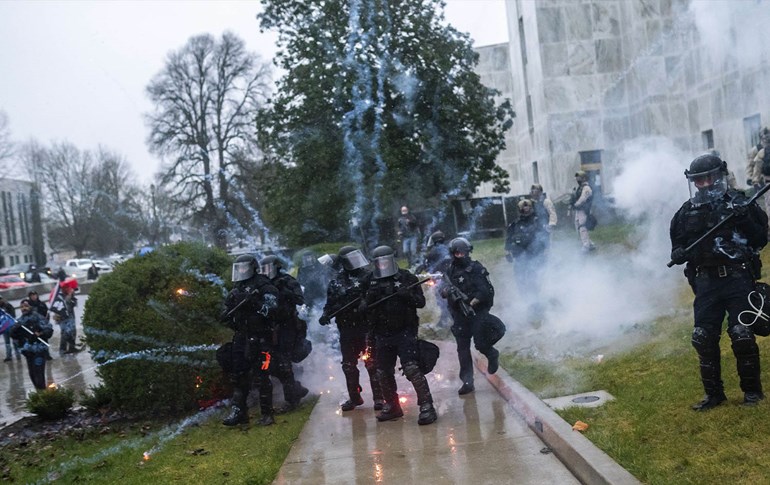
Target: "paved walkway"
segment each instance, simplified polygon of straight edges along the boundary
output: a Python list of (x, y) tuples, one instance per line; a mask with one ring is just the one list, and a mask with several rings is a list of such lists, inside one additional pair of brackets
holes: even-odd
[(371, 403), (371, 390), (365, 386), (365, 405), (345, 414), (339, 411), (339, 393), (322, 394), (298, 440), (293, 446), (274, 483), (279, 484), (427, 483), (496, 484), (506, 483), (527, 484), (575, 484), (580, 483), (538, 437), (478, 370), (475, 377), (476, 391), (468, 396), (458, 397), (458, 364), (454, 344), (441, 343), (442, 354), (435, 370), (428, 376), (439, 418), (435, 424), (418, 426), (416, 398), (412, 385), (401, 376), (398, 380), (399, 395), (406, 398), (403, 419), (381, 423), (377, 422)]

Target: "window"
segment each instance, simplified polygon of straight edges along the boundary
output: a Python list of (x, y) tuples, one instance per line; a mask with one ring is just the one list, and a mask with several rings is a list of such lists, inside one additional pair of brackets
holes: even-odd
[(526, 67), (528, 60), (527, 62), (526, 44), (524, 30), (523, 16), (520, 16), (518, 20), (518, 26), (520, 46), (521, 55), (522, 61), (522, 65)]
[(532, 164), (533, 182), (534, 184), (538, 184), (540, 183), (539, 179), (538, 162), (533, 160)]
[(593, 150), (587, 151), (579, 152), (581, 161), (580, 169), (586, 172), (588, 178), (588, 182), (594, 191), (596, 197), (601, 197), (601, 176), (600, 174), (602, 162), (602, 150)]
[(761, 119), (759, 113), (743, 119), (745, 135), (748, 144), (749, 149), (759, 144), (759, 132), (761, 128)]
[(533, 110), (531, 98), (531, 95), (527, 94), (526, 99), (526, 105), (528, 120), (528, 124), (530, 133), (534, 132), (533, 114)]
[(702, 132), (702, 136), (703, 146), (704, 150), (709, 150), (714, 148), (713, 130), (710, 129)]

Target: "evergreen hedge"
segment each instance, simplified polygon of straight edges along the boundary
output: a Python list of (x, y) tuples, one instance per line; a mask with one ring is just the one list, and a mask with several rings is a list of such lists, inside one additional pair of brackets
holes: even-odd
[(189, 411), (224, 395), (224, 384), (221, 371), (215, 360), (215, 348), (230, 338), (232, 333), (218, 319), (227, 289), (224, 282), (230, 280), (231, 259), (225, 252), (196, 243), (179, 243), (160, 248), (146, 255), (138, 256), (118, 265), (113, 272), (105, 275), (92, 287), (85, 309), (83, 324), (89, 350), (95, 362), (101, 364), (97, 370), (112, 406), (132, 412), (174, 414)]

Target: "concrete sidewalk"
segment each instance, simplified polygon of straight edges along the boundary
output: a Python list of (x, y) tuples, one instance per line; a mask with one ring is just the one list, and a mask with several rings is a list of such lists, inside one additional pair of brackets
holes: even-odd
[(365, 387), (365, 405), (346, 413), (339, 412), (339, 395), (323, 394), (314, 409), (298, 440), (293, 446), (274, 483), (284, 484), (427, 483), (458, 483), (575, 484), (580, 482), (536, 434), (477, 369), (475, 381), (476, 391), (468, 396), (459, 397), (458, 363), (454, 344), (441, 342), (441, 355), (436, 368), (428, 377), (439, 418), (435, 424), (424, 426), (416, 425), (418, 411), (413, 388), (402, 376), (398, 380), (399, 395), (406, 398), (403, 419), (378, 423), (372, 408), (370, 388)]

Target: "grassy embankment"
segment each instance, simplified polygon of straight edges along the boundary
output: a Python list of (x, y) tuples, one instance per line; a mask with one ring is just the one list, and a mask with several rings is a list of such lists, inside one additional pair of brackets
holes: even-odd
[[(265, 484), (271, 483), (312, 410), (315, 400), (309, 400), (297, 410), (277, 417), (277, 424), (267, 427), (255, 425), (243, 428), (226, 428), (219, 422), (225, 411), (219, 412), (199, 425), (190, 426), (177, 435), (178, 423), (167, 426), (165, 422), (151, 421), (128, 424), (117, 424), (93, 430), (70, 431), (65, 435), (47, 435), (29, 441), (23, 446), (4, 447), (0, 452), (1, 480), (22, 483), (46, 482), (54, 478), (61, 483), (145, 484), (150, 483), (212, 483)], [(252, 409), (252, 423), (259, 417), (259, 412)], [(144, 452), (153, 450), (148, 461), (144, 459)]]
[[(536, 361), (531, 356), (505, 355), (500, 363), (511, 375), (542, 398), (605, 389), (617, 399), (599, 408), (572, 408), (558, 413), (570, 424), (580, 419), (590, 425), (584, 435), (643, 482), (653, 484), (770, 483), (770, 470), (762, 451), (770, 448), (770, 420), (766, 419), (770, 402), (764, 401), (754, 408), (745, 408), (739, 405), (742, 398), (729, 339), (725, 332), (721, 341), (723, 377), (729, 403), (705, 413), (696, 413), (689, 408), (702, 397), (697, 357), (690, 343), (692, 327), (692, 293), (682, 276), (681, 291), (671, 295), (681, 309), (673, 315), (650, 323), (642, 331), (646, 337), (642, 343), (628, 351), (608, 356), (599, 364), (592, 356), (572, 357), (556, 362)], [(626, 238), (627, 231), (622, 227), (602, 227), (592, 236), (599, 246), (614, 244), (634, 247)], [(770, 339), (759, 337), (760, 353), (764, 356), (770, 355)], [(770, 267), (770, 249), (762, 254), (765, 268)], [(767, 364), (762, 372), (766, 385), (770, 380)]]

